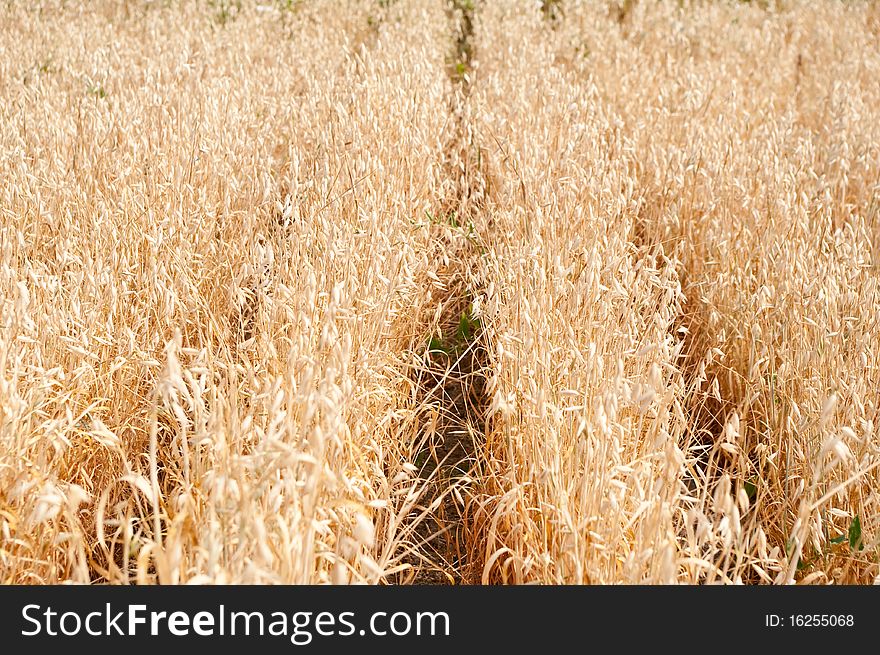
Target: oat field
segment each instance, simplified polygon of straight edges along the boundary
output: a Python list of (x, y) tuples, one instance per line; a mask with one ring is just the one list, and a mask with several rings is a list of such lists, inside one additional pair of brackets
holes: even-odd
[(880, 573), (880, 2), (861, 1), (583, 0), (4, 0), (0, 2), (0, 583), (733, 584), (872, 584)]

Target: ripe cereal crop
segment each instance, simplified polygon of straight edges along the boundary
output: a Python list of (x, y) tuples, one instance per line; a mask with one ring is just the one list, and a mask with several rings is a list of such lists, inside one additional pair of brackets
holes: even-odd
[(373, 584), (871, 584), (880, 576), (880, 5), (869, 1), (561, 0), (6, 1), (0, 7), (0, 577), (4, 584), (364, 583)]

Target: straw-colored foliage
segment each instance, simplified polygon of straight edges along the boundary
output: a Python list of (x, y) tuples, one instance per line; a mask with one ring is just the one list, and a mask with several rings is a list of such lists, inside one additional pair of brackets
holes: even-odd
[[(0, 6), (0, 577), (2, 583), (419, 583), (428, 569), (472, 583), (872, 583), (880, 572), (880, 10), (873, 2), (398, 0), (9, 2)], [(447, 449), (455, 433), (466, 461), (424, 464)], [(445, 399), (453, 378), (478, 416)]]

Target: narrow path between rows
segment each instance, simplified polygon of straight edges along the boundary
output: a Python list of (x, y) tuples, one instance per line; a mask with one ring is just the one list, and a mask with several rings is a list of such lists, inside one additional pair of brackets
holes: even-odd
[(420, 522), (416, 530), (422, 557), (415, 567), (414, 584), (469, 584), (479, 579), (477, 560), (482, 551), (474, 541), (477, 532), (471, 524), (468, 499), (475, 484), (474, 473), (475, 455), (484, 439), (487, 402), (485, 391), (483, 331), (473, 305), (475, 294), (472, 270), (480, 251), (474, 230), (475, 217), (480, 205), (480, 174), (469, 116), (469, 104), (474, 56), (474, 6), (471, 0), (450, 0), (448, 10), (452, 44), (447, 69), (452, 84), (449, 111), (453, 124), (445, 147), (444, 176), (449, 183), (448, 197), (443, 198), (436, 220), (448, 231), (449, 263), (438, 272), (446, 290), (438, 308), (440, 318), (438, 328), (430, 337), (420, 368), (414, 372), (420, 395), (422, 446), (416, 457), (420, 478), (429, 480), (422, 506), (432, 508), (428, 519)]

